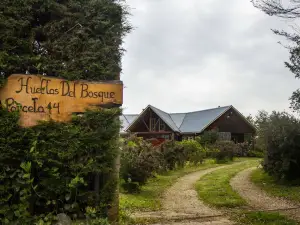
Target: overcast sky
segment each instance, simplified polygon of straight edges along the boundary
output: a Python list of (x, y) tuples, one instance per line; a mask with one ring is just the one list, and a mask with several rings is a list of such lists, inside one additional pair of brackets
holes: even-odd
[(232, 105), (245, 115), (256, 114), (259, 109), (269, 110), (289, 111), (289, 98), (294, 90), (298, 88), (300, 84), (284, 65), (284, 61), (288, 60), (289, 53), (282, 45), (278, 44), (280, 37), (273, 34), (270, 28), (288, 28), (288, 23), (282, 19), (268, 16), (254, 7), (249, 0), (127, 0), (127, 4), (131, 7), (131, 14), (130, 21), (135, 29), (126, 37), (124, 46), (127, 51), (123, 59), (123, 70), (122, 79), (126, 87), (124, 91), (124, 113), (138, 113), (149, 104), (168, 112), (188, 112), (221, 106)]

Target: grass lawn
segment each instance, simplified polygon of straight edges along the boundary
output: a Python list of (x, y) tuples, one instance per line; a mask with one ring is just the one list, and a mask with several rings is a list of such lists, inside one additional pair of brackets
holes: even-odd
[(251, 177), (251, 181), (264, 190), (270, 194), (277, 197), (283, 197), (289, 200), (294, 201), (299, 203), (300, 201), (300, 186), (292, 186), (283, 184), (279, 184), (270, 176), (261, 169), (257, 169), (252, 173)]
[(199, 180), (196, 184), (196, 189), (198, 193), (199, 198), (206, 203), (212, 206), (217, 207), (224, 207), (231, 208), (243, 206), (247, 205), (245, 200), (242, 198), (231, 188), (230, 183), (231, 178), (235, 176), (239, 172), (245, 169), (259, 165), (259, 159), (248, 159), (245, 163), (234, 165), (228, 168), (218, 170), (206, 175)]
[(267, 212), (269, 213), (263, 212), (252, 212), (250, 213), (238, 214), (234, 216), (233, 217), (232, 219), (236, 221), (238, 225), (245, 225), (243, 224), (252, 225), (297, 225), (297, 222), (287, 219), (286, 217), (281, 215), (278, 213), (273, 213)]
[[(120, 208), (125, 211), (137, 211), (135, 210), (142, 211), (155, 211), (161, 209), (161, 197), (164, 191), (174, 183), (179, 178), (186, 174), (197, 171), (219, 166), (225, 164), (216, 164), (214, 160), (206, 160), (203, 164), (196, 167), (192, 166), (188, 166), (182, 169), (174, 171), (170, 171), (162, 175), (158, 175), (154, 178), (150, 179), (144, 187), (143, 185), (141, 192), (137, 194), (132, 194), (120, 193)], [(248, 160), (248, 158), (240, 158), (235, 160), (235, 162), (244, 161)]]

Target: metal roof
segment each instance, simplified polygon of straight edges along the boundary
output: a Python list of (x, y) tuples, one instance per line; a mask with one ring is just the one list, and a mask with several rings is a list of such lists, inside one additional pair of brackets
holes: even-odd
[(182, 124), (185, 117), (187, 113), (171, 113), (170, 116), (174, 122), (177, 127), (178, 127), (179, 129)]
[(227, 106), (225, 107), (219, 107), (217, 108), (200, 111), (187, 113), (179, 129), (183, 133), (196, 133), (201, 132), (209, 125), (228, 110), (232, 107), (231, 106)]
[[(229, 106), (221, 107), (210, 109), (199, 111), (184, 113), (167, 113), (153, 106), (149, 105), (147, 108), (151, 108), (172, 130), (182, 133), (199, 133), (206, 129), (207, 127), (227, 111), (234, 106)], [(138, 115), (122, 115), (120, 118), (122, 122), (123, 126), (122, 132), (124, 132), (128, 129), (131, 124), (135, 122), (142, 113)]]
[(150, 108), (165, 122), (173, 131), (177, 131), (180, 132), (179, 127), (176, 126), (176, 125), (169, 114), (159, 109), (154, 107), (154, 106), (149, 105)]
[(124, 115), (124, 114), (120, 116), (121, 126), (121, 133), (124, 132), (126, 132), (126, 130), (129, 126), (139, 115), (137, 114), (130, 114)]

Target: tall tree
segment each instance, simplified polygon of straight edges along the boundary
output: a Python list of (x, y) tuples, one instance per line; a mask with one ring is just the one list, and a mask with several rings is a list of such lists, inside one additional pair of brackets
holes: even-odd
[[(258, 8), (267, 14), (271, 16), (275, 16), (288, 19), (292, 19), (295, 24), (300, 17), (300, 0), (288, 0), (284, 1), (280, 0), (251, 0), (254, 6)], [(285, 62), (286, 67), (295, 75), (295, 78), (300, 78), (300, 31), (296, 23), (293, 33), (289, 33), (285, 31), (273, 30), (275, 34), (285, 37), (291, 44), (287, 47), (290, 53), (289, 62)], [(291, 108), (295, 111), (300, 111), (300, 89), (299, 89), (292, 93), (291, 99)]]

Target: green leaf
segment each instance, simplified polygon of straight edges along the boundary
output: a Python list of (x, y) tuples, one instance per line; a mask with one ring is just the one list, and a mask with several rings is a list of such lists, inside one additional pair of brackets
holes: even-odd
[(31, 169), (31, 162), (25, 162), (21, 163), (20, 167), (25, 171), (25, 172), (30, 173)]
[(30, 174), (27, 173), (23, 175), (23, 178), (27, 179), (30, 178)]
[(19, 210), (15, 211), (14, 212), (15, 216), (20, 217), (21, 215), (19, 211)]
[(30, 153), (32, 153), (35, 149), (35, 147), (33, 145), (30, 149)]

